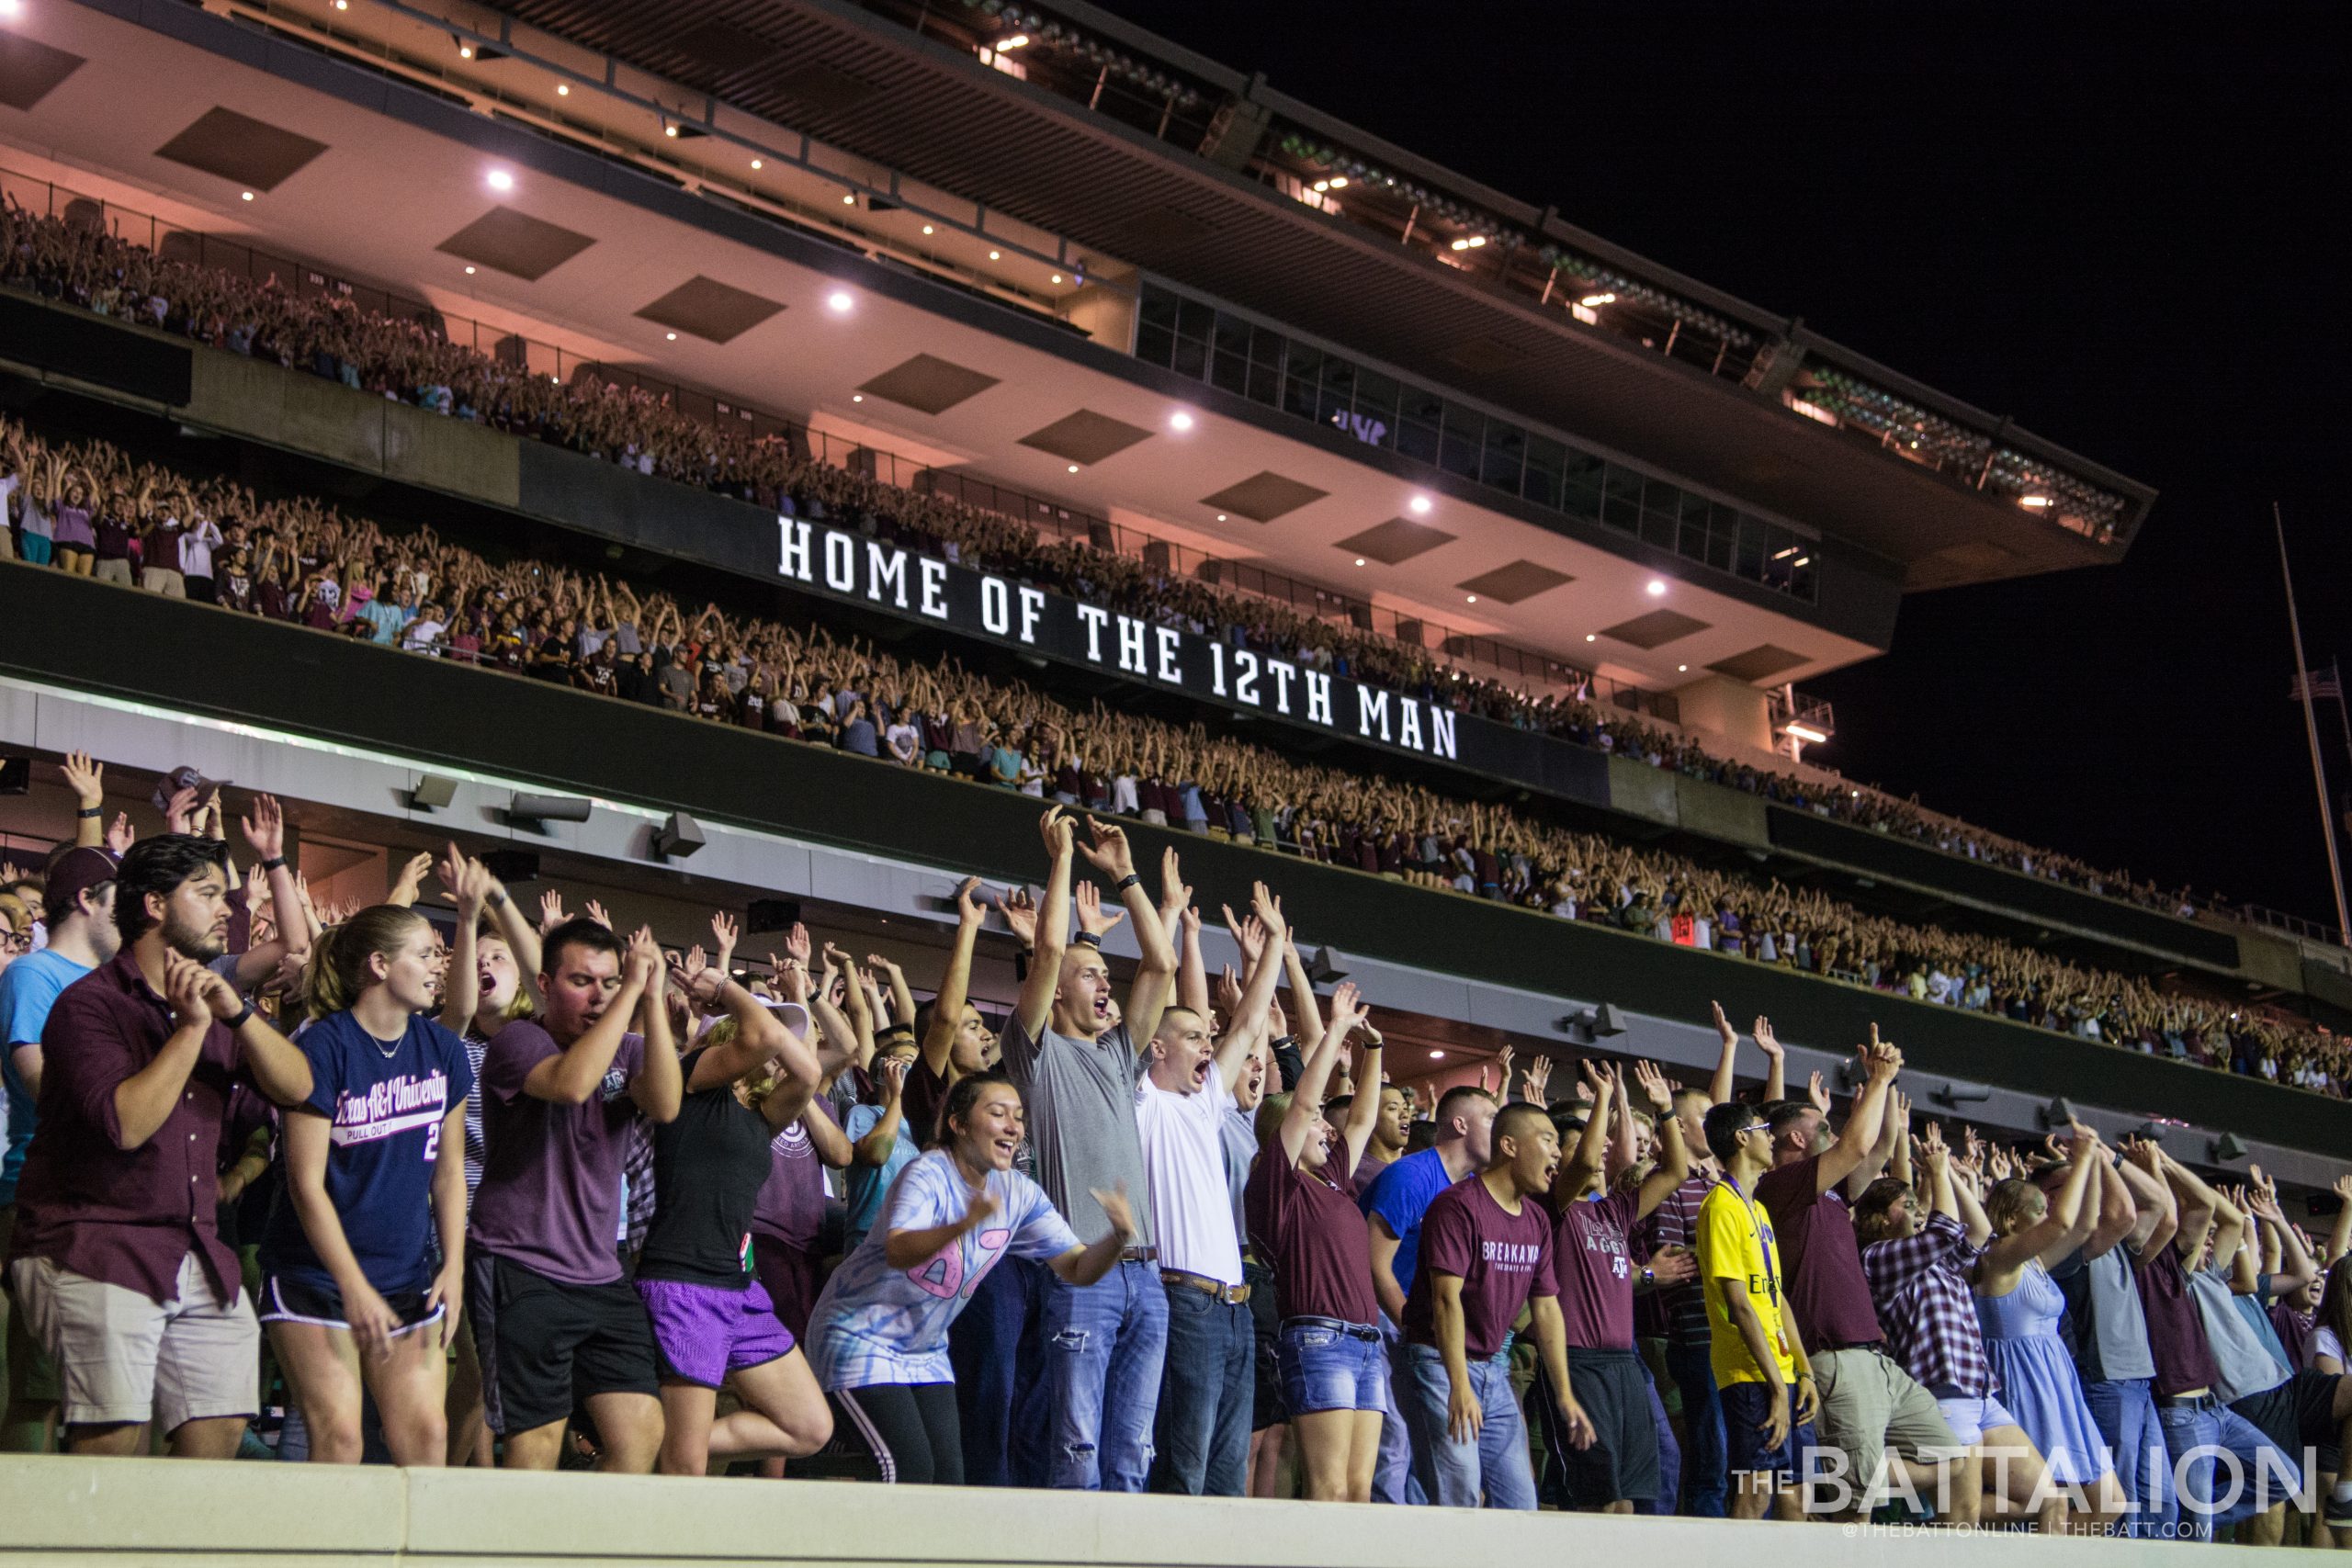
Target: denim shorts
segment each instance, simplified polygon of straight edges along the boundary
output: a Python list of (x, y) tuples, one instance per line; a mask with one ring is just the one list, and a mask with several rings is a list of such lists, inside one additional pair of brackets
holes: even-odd
[(1331, 1410), (1385, 1410), (1390, 1369), (1385, 1348), (1376, 1330), (1369, 1325), (1342, 1325), (1337, 1319), (1293, 1318), (1281, 1324), (1277, 1350), (1285, 1403), (1292, 1416)]

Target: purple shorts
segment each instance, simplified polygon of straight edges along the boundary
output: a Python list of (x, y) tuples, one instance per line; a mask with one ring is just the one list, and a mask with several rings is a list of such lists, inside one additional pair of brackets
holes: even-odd
[(739, 1291), (691, 1282), (640, 1278), (634, 1282), (650, 1320), (663, 1377), (718, 1389), (728, 1373), (776, 1360), (795, 1349), (795, 1338), (775, 1316), (769, 1295), (754, 1279)]

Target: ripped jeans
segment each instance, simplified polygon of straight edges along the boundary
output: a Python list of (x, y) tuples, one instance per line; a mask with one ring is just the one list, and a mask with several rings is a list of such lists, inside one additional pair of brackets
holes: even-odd
[(1168, 1303), (1156, 1263), (1124, 1260), (1096, 1284), (1079, 1288), (1052, 1277), (1046, 1282), (1039, 1336), (1042, 1364), (1036, 1387), (1048, 1439), (1046, 1484), (1054, 1488), (1131, 1492), (1145, 1491), (1153, 1462), (1152, 1438), (1167, 1337)]

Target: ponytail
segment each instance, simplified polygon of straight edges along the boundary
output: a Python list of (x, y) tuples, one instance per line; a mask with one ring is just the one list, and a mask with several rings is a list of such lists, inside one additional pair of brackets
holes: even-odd
[(302, 986), (310, 1017), (314, 1021), (349, 1009), (374, 980), (368, 963), (374, 955), (395, 951), (424, 919), (409, 908), (387, 904), (366, 908), (322, 933), (313, 944)]
[(941, 1103), (936, 1126), (921, 1130), (921, 1144), (925, 1148), (944, 1148), (951, 1143), (955, 1135), (952, 1122), (968, 1115), (983, 1089), (997, 1086), (1013, 1087), (1010, 1078), (1001, 1072), (989, 1070), (967, 1075), (956, 1080)]

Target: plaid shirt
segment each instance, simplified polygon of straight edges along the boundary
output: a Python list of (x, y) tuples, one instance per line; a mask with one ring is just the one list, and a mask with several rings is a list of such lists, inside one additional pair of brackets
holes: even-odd
[(1888, 1351), (1922, 1386), (1971, 1397), (1987, 1397), (1997, 1391), (1997, 1382), (1987, 1360), (1969, 1275), (1983, 1249), (1970, 1243), (1959, 1221), (1940, 1213), (1930, 1215), (1920, 1232), (1909, 1237), (1875, 1243), (1861, 1249), (1861, 1262), (1886, 1338)]
[[(1671, 1345), (1703, 1348), (1710, 1344), (1711, 1336), (1702, 1282), (1695, 1280), (1637, 1298), (1639, 1332), (1647, 1335), (1663, 1335)], [(1645, 1220), (1637, 1226), (1632, 1240), (1637, 1254), (1645, 1263), (1666, 1246), (1679, 1246), (1697, 1252), (1700, 1207), (1716, 1178), (1696, 1173), (1668, 1195)]]

